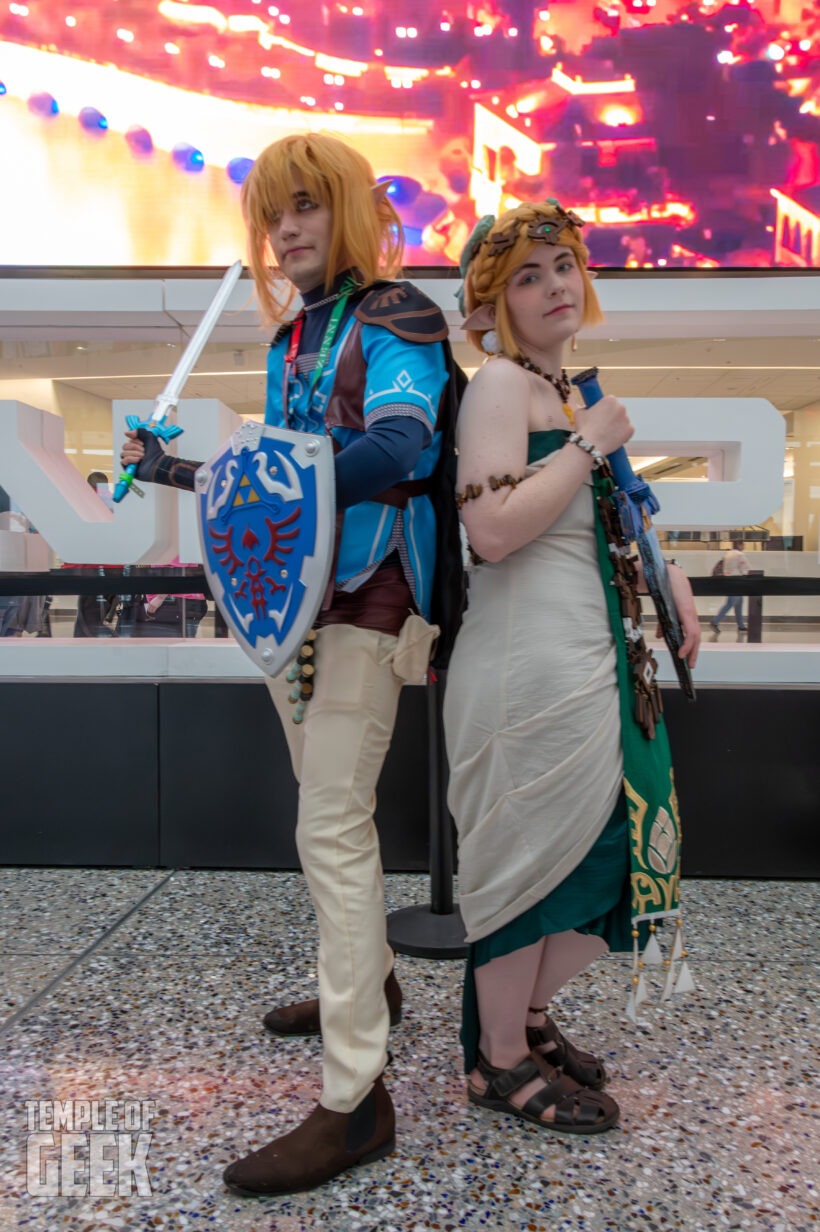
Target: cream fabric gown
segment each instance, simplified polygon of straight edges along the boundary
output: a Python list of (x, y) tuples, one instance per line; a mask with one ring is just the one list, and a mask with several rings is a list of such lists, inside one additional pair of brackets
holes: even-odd
[[(582, 486), (560, 518), (542, 536), (497, 563), (482, 563), (471, 571), (468, 608), (449, 667), (444, 707), (445, 736), (450, 768), (448, 801), (459, 833), (459, 899), (469, 942), (484, 938), (529, 909), (563, 881), (591, 849), (610, 816), (622, 787), (622, 753), (615, 651), (598, 564), (592, 489), (589, 481)], [(528, 468), (529, 475), (556, 456), (552, 454)]]

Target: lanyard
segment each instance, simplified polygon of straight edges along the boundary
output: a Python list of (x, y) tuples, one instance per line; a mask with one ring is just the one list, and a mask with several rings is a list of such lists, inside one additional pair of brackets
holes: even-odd
[[(310, 376), (308, 400), (308, 410), (315, 389), (326, 367), (331, 349), (336, 336), (343, 312), (351, 295), (358, 285), (353, 279), (347, 278), (343, 284), (339, 298), (335, 304), (323, 336), (317, 359), (317, 363)], [(290, 374), (297, 355), (306, 315), (303, 310), (294, 322), (284, 364), (282, 401), (284, 418), (286, 425), (289, 419), (288, 404), (288, 390)]]

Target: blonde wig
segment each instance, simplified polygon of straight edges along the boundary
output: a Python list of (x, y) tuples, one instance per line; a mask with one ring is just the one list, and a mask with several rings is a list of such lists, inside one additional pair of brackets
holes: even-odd
[[(291, 134), (268, 146), (257, 158), (242, 187), (241, 204), (247, 230), (249, 262), (256, 286), (258, 302), (267, 325), (282, 321), (296, 290), (276, 266), (268, 234), (274, 221), (291, 203), (297, 180), (312, 199), (331, 210), (331, 240), (324, 289), (329, 290), (337, 273), (346, 268), (357, 269), (366, 285), (380, 277), (393, 277), (399, 272), (403, 254), (403, 237), (400, 219), (382, 187), (377, 185), (370, 165), (361, 154), (333, 136), (321, 133)], [(275, 292), (277, 281), (285, 293), (283, 303)]]
[[(505, 213), (491, 224), (488, 216), (481, 239), (474, 233), (474, 252), (468, 256), (464, 286), (464, 307), (466, 318), (483, 303), (495, 306), (495, 330), (501, 352), (513, 359), (520, 358), (521, 353), (514, 339), (504, 292), (513, 273), (525, 262), (537, 243), (547, 242), (570, 249), (577, 258), (585, 290), (583, 324), (590, 325), (603, 321), (603, 316), (588, 270), (589, 252), (581, 237), (579, 216), (565, 210), (555, 201), (523, 204)], [(467, 337), (483, 353), (481, 341), (486, 329), (467, 329)]]

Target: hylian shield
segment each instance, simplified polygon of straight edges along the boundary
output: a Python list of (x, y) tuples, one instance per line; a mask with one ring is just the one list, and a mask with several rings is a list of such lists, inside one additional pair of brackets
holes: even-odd
[(331, 438), (249, 422), (232, 435), (219, 452), (198, 470), (196, 478), (197, 503), (204, 567), (215, 602), (244, 651), (268, 675), (275, 676), (293, 660), (320, 607), (332, 566), (335, 537), (335, 486)]

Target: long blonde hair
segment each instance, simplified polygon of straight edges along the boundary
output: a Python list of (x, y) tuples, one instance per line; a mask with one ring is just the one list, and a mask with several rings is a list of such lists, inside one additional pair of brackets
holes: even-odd
[[(257, 297), (266, 324), (281, 322), (296, 290), (277, 268), (268, 235), (275, 218), (291, 205), (296, 181), (300, 181), (310, 198), (331, 210), (331, 240), (324, 287), (328, 292), (336, 275), (344, 268), (356, 268), (366, 285), (380, 277), (393, 277), (400, 271), (404, 243), (400, 219), (386, 195), (377, 185), (370, 164), (359, 152), (327, 133), (292, 134), (268, 146), (257, 158), (242, 187), (241, 204), (247, 230), (249, 263), (256, 285)], [(285, 291), (284, 303), (276, 296), (274, 283), (279, 282)]]
[[(536, 244), (545, 242), (527, 233), (547, 224), (557, 232), (556, 244), (567, 247), (576, 255), (585, 290), (583, 324), (590, 325), (598, 323), (604, 319), (588, 270), (589, 254), (574, 216), (566, 212), (556, 202), (523, 204), (505, 213), (490, 227), (471, 258), (465, 274), (464, 291), (465, 317), (482, 304), (493, 304), (495, 308), (495, 330), (502, 353), (512, 358), (520, 358), (521, 354), (513, 334), (504, 292), (513, 272), (524, 263)], [(467, 331), (468, 339), (483, 353), (481, 341), (486, 329)]]

